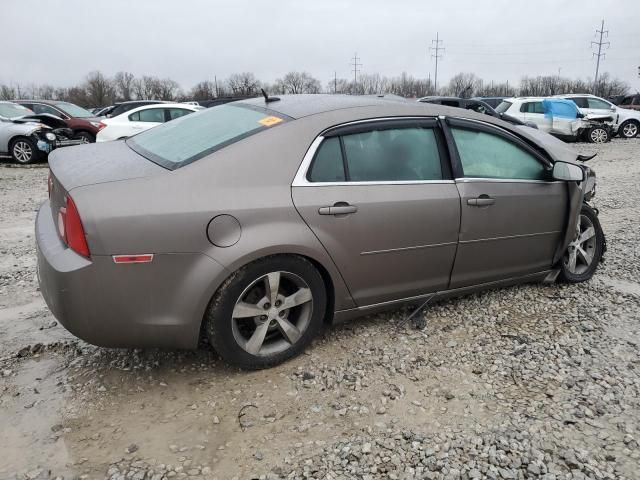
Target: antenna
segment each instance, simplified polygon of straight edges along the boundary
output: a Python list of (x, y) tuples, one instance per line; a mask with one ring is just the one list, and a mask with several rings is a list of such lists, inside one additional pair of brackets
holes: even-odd
[(265, 88), (261, 88), (261, 92), (265, 99), (265, 103), (276, 102), (274, 101), (278, 101), (281, 99), (278, 97), (269, 97), (267, 93), (264, 89)]

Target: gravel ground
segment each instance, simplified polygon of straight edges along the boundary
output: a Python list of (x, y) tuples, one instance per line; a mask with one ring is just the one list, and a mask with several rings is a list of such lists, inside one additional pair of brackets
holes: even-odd
[(590, 283), (578, 285), (528, 285), (483, 293), (430, 305), (424, 315), (426, 327), (419, 330), (405, 320), (406, 310), (371, 316), (331, 329), (300, 357), (266, 372), (241, 372), (228, 367), (206, 347), (193, 352), (148, 350), (113, 350), (97, 348), (73, 338), (52, 318), (37, 290), (32, 227), (37, 206), (46, 196), (47, 168), (13, 168), (0, 164), (0, 441), (0, 479), (146, 479), (183, 478), (204, 479), (303, 478), (326, 479), (585, 479), (637, 479), (640, 468), (640, 327), (638, 323), (640, 308), (640, 140), (617, 140), (602, 146), (576, 145), (582, 152), (598, 151), (600, 155), (590, 162), (598, 174), (598, 193), (595, 200), (608, 241), (606, 259)]

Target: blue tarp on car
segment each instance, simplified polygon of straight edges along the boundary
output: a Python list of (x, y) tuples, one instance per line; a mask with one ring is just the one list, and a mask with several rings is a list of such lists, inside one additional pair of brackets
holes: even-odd
[(543, 100), (543, 109), (546, 117), (557, 117), (573, 119), (577, 118), (579, 112), (577, 106), (573, 101), (564, 99), (554, 98), (552, 99), (548, 98)]

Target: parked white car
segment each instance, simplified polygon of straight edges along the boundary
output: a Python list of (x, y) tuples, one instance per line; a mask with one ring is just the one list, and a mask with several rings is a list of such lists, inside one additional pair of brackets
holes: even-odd
[(106, 126), (99, 131), (95, 141), (102, 142), (128, 138), (128, 137), (149, 129), (166, 122), (203, 109), (203, 107), (179, 103), (164, 103), (158, 104), (146, 105), (130, 110), (115, 117), (101, 120)]
[(613, 132), (624, 138), (635, 138), (640, 132), (640, 111), (624, 108), (615, 105), (609, 101), (593, 95), (587, 94), (568, 94), (566, 95), (558, 95), (558, 97), (567, 99), (573, 101), (578, 107), (581, 113), (586, 114), (611, 114), (615, 117)]
[(594, 143), (604, 143), (610, 140), (612, 133), (613, 117), (610, 111), (606, 114), (584, 114), (580, 112), (575, 102), (563, 98), (549, 97), (519, 97), (515, 98), (507, 98), (496, 108), (496, 112), (514, 117), (526, 123), (534, 123), (541, 130), (568, 141), (584, 140)]

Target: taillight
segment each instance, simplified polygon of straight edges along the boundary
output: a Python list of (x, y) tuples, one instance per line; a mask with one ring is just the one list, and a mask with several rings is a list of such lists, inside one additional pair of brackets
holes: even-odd
[(102, 122), (99, 122), (98, 125), (98, 131), (99, 131), (105, 128), (107, 125)]
[(90, 252), (86, 241), (86, 237), (78, 211), (72, 198), (68, 194), (65, 199), (65, 207), (60, 208), (58, 215), (58, 229), (61, 237), (68, 247), (77, 253), (86, 257), (90, 257)]

